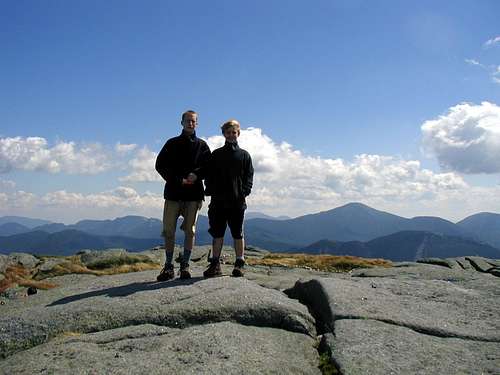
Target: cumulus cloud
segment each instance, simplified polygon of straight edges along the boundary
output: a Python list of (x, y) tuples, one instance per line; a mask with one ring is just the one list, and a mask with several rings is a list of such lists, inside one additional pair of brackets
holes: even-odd
[(137, 148), (137, 144), (121, 144), (119, 141), (115, 146), (115, 151), (119, 154), (126, 154), (131, 152)]
[(16, 187), (16, 183), (15, 182), (10, 180), (6, 180), (0, 179), (0, 191), (11, 190), (15, 188)]
[[(264, 134), (260, 128), (242, 129), (239, 145), (251, 154), (255, 170), (255, 178), (253, 192), (249, 199), (252, 209), (277, 214), (296, 215), (328, 209), (352, 201), (361, 201), (379, 206), (396, 202), (409, 202), (413, 200), (427, 200), (467, 186), (461, 177), (453, 173), (435, 173), (422, 167), (419, 161), (402, 159), (390, 156), (361, 154), (350, 161), (339, 158), (335, 159), (307, 156), (286, 142), (278, 144)], [(209, 146), (213, 149), (222, 145), (224, 141), (223, 136), (215, 136), (207, 139)]]
[[(377, 208), (405, 216), (430, 215), (461, 219), (465, 213), (472, 213), (482, 210), (495, 210), (491, 197), (498, 193), (500, 189), (480, 190), (468, 185), (460, 175), (452, 171), (437, 173), (424, 168), (418, 160), (406, 160), (395, 156), (360, 154), (350, 159), (317, 157), (306, 155), (286, 142), (276, 143), (259, 128), (242, 129), (239, 145), (251, 154), (255, 170), (254, 187), (248, 202), (251, 210), (264, 212), (268, 214), (295, 216), (326, 210), (354, 201), (359, 201)], [(23, 192), (10, 192), (0, 193), (0, 214), (24, 214), (29, 216), (31, 211), (57, 221), (77, 220), (84, 218), (107, 218), (133, 214), (160, 217), (163, 205), (162, 189), (163, 183), (154, 169), (155, 153), (144, 147), (135, 150), (128, 164), (131, 172), (121, 181), (157, 181), (158, 194), (140, 193), (130, 186), (120, 186), (115, 189), (91, 194), (61, 190), (38, 196)], [(206, 139), (212, 150), (223, 145), (224, 139), (221, 135)], [(473, 206), (474, 202), (468, 200), (473, 195), (477, 205), (469, 212), (463, 210), (465, 200)], [(463, 134), (473, 134), (477, 138), (473, 130)], [(459, 136), (453, 135), (455, 141)]]
[(111, 166), (110, 157), (105, 151), (102, 146), (97, 143), (77, 146), (74, 142), (57, 142), (54, 146), (50, 147), (46, 139), (39, 137), (15, 137), (13, 138), (0, 138), (0, 173), (6, 173), (13, 170), (40, 171), (55, 173), (63, 172), (71, 174), (94, 174), (106, 171)]
[(149, 192), (141, 193), (130, 187), (120, 186), (114, 189), (96, 193), (86, 194), (61, 190), (47, 193), (42, 195), (21, 191), (0, 193), (0, 215), (12, 215), (33, 216), (34, 211), (37, 217), (43, 217), (56, 222), (74, 222), (86, 218), (105, 219), (134, 214), (150, 217), (161, 217), (164, 199), (162, 195)]
[(498, 37), (495, 37), (486, 41), (483, 45), (486, 48), (488, 48), (498, 44), (500, 44), (500, 36), (496, 36)]
[(448, 113), (432, 120), (426, 121), (421, 127), (424, 150), (429, 154), (436, 156), (440, 164), (443, 168), (468, 174), (483, 173), (500, 173), (500, 107), (492, 103), (484, 102), (479, 105), (464, 103), (450, 108)]
[(155, 167), (155, 163), (157, 154), (151, 151), (145, 146), (136, 153), (135, 157), (131, 159), (128, 163), (128, 165), (131, 171), (127, 176), (120, 178), (121, 181), (134, 182), (152, 182), (163, 181), (160, 175), (156, 172)]

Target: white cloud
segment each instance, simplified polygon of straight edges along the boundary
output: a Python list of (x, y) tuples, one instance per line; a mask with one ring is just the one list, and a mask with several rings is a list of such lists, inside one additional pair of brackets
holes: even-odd
[(436, 119), (426, 121), (421, 127), (424, 150), (430, 154), (435, 155), (443, 168), (469, 174), (480, 173), (500, 173), (500, 107), (487, 101), (478, 105), (463, 103), (450, 108), (448, 113)]
[[(351, 161), (307, 156), (285, 142), (278, 144), (262, 133), (262, 129), (250, 128), (242, 130), (239, 144), (251, 154), (255, 170), (254, 189), (249, 201), (253, 211), (261, 211), (272, 214), (300, 215), (304, 213), (325, 210), (352, 201), (362, 201), (368, 204), (372, 203), (380, 207), (393, 205), (397, 202), (404, 202), (412, 207), (413, 201), (432, 200), (456, 190), (465, 189), (467, 185), (460, 176), (453, 173), (438, 173), (422, 168), (419, 161), (409, 161), (390, 156), (360, 154)], [(206, 139), (212, 149), (221, 146), (224, 140), (222, 136), (215, 136)]]
[(137, 144), (121, 144), (119, 141), (115, 146), (115, 151), (119, 154), (126, 154), (130, 152), (131, 152), (137, 148)]
[[(296, 216), (330, 209), (354, 201), (359, 201), (379, 209), (405, 216), (434, 215), (452, 219), (460, 219), (467, 215), (483, 210), (500, 211), (500, 188), (480, 188), (468, 185), (459, 174), (453, 172), (437, 173), (424, 168), (418, 160), (406, 160), (393, 156), (360, 154), (350, 160), (308, 156), (286, 142), (276, 143), (259, 128), (243, 129), (239, 142), (242, 147), (251, 153), (255, 169), (254, 188), (248, 201), (250, 210), (275, 215)], [(10, 192), (0, 193), (0, 215), (15, 214), (43, 217), (56, 221), (72, 222), (84, 218), (110, 218), (132, 214), (161, 217), (163, 198), (161, 194), (141, 193), (128, 186), (120, 186), (115, 189), (91, 194), (61, 190), (38, 196), (24, 192)], [(155, 153), (144, 147), (134, 151), (133, 158), (129, 161), (130, 174), (122, 179), (128, 181), (156, 181), (155, 189), (162, 190), (163, 182), (154, 169)], [(465, 112), (464, 119), (474, 118), (483, 128), (490, 123), (487, 116), (470, 116), (470, 108), (461, 109), (454, 107), (448, 115), (436, 120), (439, 124), (451, 122), (462, 126), (460, 121), (444, 121), (453, 112)], [(444, 126), (438, 126), (438, 135), (458, 142), (460, 138)], [(224, 140), (221, 135), (206, 139), (212, 150), (222, 145)], [(493, 108), (499, 108), (488, 103)]]
[(491, 39), (490, 39), (483, 44), (484, 47), (487, 48), (491, 47), (497, 44), (500, 44), (500, 36), (498, 36)]
[(0, 191), (8, 190), (12, 190), (13, 189), (16, 187), (16, 183), (15, 182), (10, 180), (6, 180), (0, 179)]
[(494, 83), (500, 84), (500, 65), (496, 67), (496, 68), (493, 72), (491, 76)]
[(74, 142), (59, 142), (50, 148), (46, 139), (39, 137), (15, 137), (13, 138), (0, 138), (0, 173), (6, 173), (12, 170), (41, 171), (52, 173), (56, 173), (63, 172), (71, 174), (94, 174), (106, 171), (111, 166), (110, 157), (105, 151), (102, 146), (97, 143), (77, 146)]
[(36, 217), (43, 217), (53, 221), (70, 223), (85, 218), (105, 219), (134, 214), (152, 217), (161, 217), (163, 208), (163, 195), (147, 192), (140, 194), (131, 187), (121, 186), (111, 190), (97, 193), (87, 194), (62, 190), (47, 193), (41, 196), (31, 193), (20, 191), (9, 193), (0, 193), (0, 215), (15, 215), (33, 216), (36, 211)]
[(474, 59), (465, 59), (466, 60), (464, 61), (470, 65), (483, 67), (484, 69), (484, 65), (482, 64), (478, 61)]
[(151, 151), (145, 146), (136, 153), (135, 157), (128, 162), (128, 164), (131, 169), (131, 173), (124, 177), (120, 178), (120, 181), (135, 182), (151, 182), (164, 181), (155, 169), (155, 163), (157, 154)]

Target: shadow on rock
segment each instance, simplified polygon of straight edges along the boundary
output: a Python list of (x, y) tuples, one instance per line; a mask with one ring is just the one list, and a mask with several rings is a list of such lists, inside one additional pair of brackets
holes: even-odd
[(61, 305), (84, 299), (98, 296), (119, 297), (123, 297), (131, 295), (138, 292), (155, 290), (174, 287), (187, 286), (205, 279), (202, 277), (193, 277), (193, 278), (186, 280), (175, 279), (167, 282), (161, 282), (151, 281), (139, 283), (133, 283), (121, 286), (94, 291), (84, 293), (66, 297), (53, 302), (46, 307)]

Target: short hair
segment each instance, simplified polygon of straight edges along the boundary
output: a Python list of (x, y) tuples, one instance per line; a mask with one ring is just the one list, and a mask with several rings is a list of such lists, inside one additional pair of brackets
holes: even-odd
[(222, 133), (223, 133), (228, 129), (233, 128), (238, 131), (240, 131), (240, 124), (237, 120), (231, 119), (233, 120), (226, 121), (221, 127)]
[(198, 114), (194, 111), (192, 110), (188, 110), (186, 111), (182, 114), (181, 122), (182, 121), (184, 121), (186, 115), (188, 114), (192, 114), (197, 116), (198, 118)]

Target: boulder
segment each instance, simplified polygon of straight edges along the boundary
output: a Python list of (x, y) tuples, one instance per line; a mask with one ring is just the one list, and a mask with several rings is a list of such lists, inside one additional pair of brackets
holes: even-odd
[(183, 281), (177, 279), (166, 283), (155, 283), (156, 271), (142, 272), (100, 277), (89, 275), (66, 275), (49, 279), (61, 287), (39, 293), (27, 300), (13, 300), (2, 308), (0, 319), (0, 358), (43, 343), (66, 332), (86, 333), (107, 330), (141, 324), (153, 324), (167, 327), (184, 328), (195, 325), (228, 321), (250, 326), (278, 328), (315, 337), (315, 323), (305, 306), (278, 291), (264, 288), (248, 280), (226, 277), (205, 280), (198, 277)]
[(43, 263), (38, 267), (38, 271), (41, 272), (48, 272), (52, 271), (54, 267), (60, 264), (66, 263), (67, 261), (66, 259), (62, 258), (47, 258), (49, 259), (45, 259)]
[(335, 360), (342, 374), (367, 374), (376, 375), (399, 374), (496, 374), (500, 366), (500, 342), (486, 342), (456, 338), (446, 338), (420, 333), (404, 326), (399, 326), (371, 319), (363, 320), (343, 319), (335, 321), (335, 339), (330, 336), (327, 345), (331, 350), (331, 355)]
[(306, 335), (281, 329), (259, 327), (228, 322), (219, 322), (192, 326), (182, 329), (146, 324), (125, 327), (88, 334), (61, 336), (52, 341), (7, 358), (2, 364), (1, 374), (18, 374), (51, 373), (58, 374), (139, 374), (242, 374), (269, 374), (273, 373), (294, 374), (319, 374), (317, 352), (314, 348), (315, 340)]
[(11, 263), (18, 264), (22, 265), (24, 268), (31, 269), (37, 266), (40, 262), (40, 260), (34, 256), (30, 254), (22, 253), (11, 253), (9, 256)]
[[(389, 274), (388, 269), (364, 270), (364, 277), (354, 277), (350, 279), (326, 278), (298, 281), (295, 286), (284, 292), (306, 304), (317, 321), (317, 327), (326, 337), (322, 350), (331, 355), (331, 359), (343, 374), (369, 373), (374, 374), (422, 374), (486, 373), (500, 366), (500, 319), (498, 315), (500, 308), (500, 291), (498, 281), (494, 276), (471, 271), (462, 271), (463, 277), (455, 280), (452, 276), (458, 271), (440, 266), (421, 265), (417, 267), (402, 267)], [(426, 278), (415, 279), (416, 268), (424, 268), (435, 267), (442, 269), (444, 273), (434, 269), (422, 271)], [(403, 277), (400, 270), (409, 270), (409, 277)], [(367, 277), (370, 273), (376, 277)]]
[(484, 272), (490, 272), (488, 271), (494, 267), (494, 266), (489, 263), (487, 259), (481, 257), (473, 256), (469, 256), (471, 257), (466, 257), (466, 258), (472, 265), (477, 271)]
[(87, 251), (81, 254), (80, 255), (80, 259), (83, 264), (88, 267), (103, 261), (107, 261), (121, 257), (125, 256), (129, 253), (124, 249), (109, 249), (107, 250), (99, 251), (93, 250), (95, 251)]
[(0, 255), (0, 274), (3, 274), (8, 266), (10, 265), (11, 261), (9, 257), (9, 256), (1, 254)]

